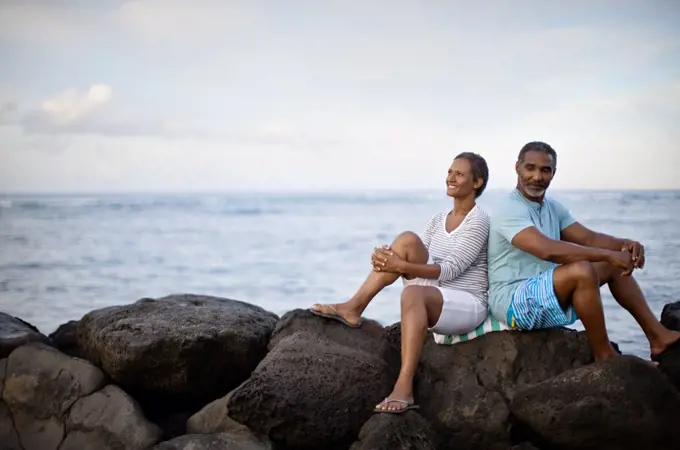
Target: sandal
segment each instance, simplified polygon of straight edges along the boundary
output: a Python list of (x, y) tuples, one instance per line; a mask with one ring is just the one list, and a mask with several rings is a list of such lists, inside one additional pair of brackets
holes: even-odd
[(386, 398), (380, 403), (383, 404), (393, 403), (395, 402), (400, 403), (404, 405), (403, 407), (395, 410), (384, 409), (378, 408), (379, 407), (374, 408), (374, 412), (383, 413), (396, 414), (400, 414), (405, 412), (411, 410), (419, 409), (419, 405), (403, 400)]
[(334, 312), (332, 313), (326, 313), (309, 307), (309, 311), (318, 316), (338, 321), (351, 328), (359, 328), (361, 325), (361, 320), (357, 323), (352, 323), (343, 318), (332, 305), (318, 305), (320, 306), (328, 308)]

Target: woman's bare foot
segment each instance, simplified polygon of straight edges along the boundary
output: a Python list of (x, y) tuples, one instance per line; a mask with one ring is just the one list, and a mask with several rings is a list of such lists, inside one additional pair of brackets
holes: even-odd
[(311, 312), (326, 318), (337, 320), (351, 327), (355, 328), (361, 326), (361, 316), (345, 302), (340, 304), (315, 304), (310, 308)]

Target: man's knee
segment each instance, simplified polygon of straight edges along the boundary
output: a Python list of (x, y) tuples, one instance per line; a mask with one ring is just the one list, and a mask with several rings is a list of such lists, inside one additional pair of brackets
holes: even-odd
[(569, 264), (568, 263), (569, 277), (580, 284), (599, 286), (599, 280), (598, 273), (592, 263), (585, 261), (578, 262)]

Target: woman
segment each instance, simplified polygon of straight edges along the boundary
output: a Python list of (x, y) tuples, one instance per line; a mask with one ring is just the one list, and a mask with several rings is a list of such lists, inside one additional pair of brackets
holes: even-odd
[(475, 202), (483, 192), (488, 182), (488, 168), (485, 160), (480, 155), (466, 152), (458, 155), (449, 168), (446, 179), (447, 195), (453, 198), (453, 210), (436, 214), (428, 222), (422, 240), (414, 232), (405, 232), (399, 235), (390, 246), (377, 248), (372, 256), (373, 270), (353, 297), (345, 303), (325, 305), (316, 304), (310, 309), (314, 314), (333, 319), (355, 328), (361, 326), (361, 315), (372, 299), (385, 287), (402, 277), (405, 287), (401, 296), (402, 367), (392, 393), (374, 408), (377, 412), (400, 413), (415, 408), (413, 393), (413, 380), (428, 328), (436, 334), (453, 335), (471, 332), (487, 318), (487, 243), (489, 231), (489, 217)]

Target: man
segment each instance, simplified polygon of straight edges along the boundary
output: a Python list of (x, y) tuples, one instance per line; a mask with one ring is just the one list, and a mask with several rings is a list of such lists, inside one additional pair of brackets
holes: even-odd
[(556, 172), (557, 154), (548, 144), (541, 142), (530, 142), (521, 149), (515, 166), (518, 179), (516, 188), (507, 196), (491, 219), (488, 254), (490, 292), (489, 307), (491, 314), (514, 329), (540, 329), (569, 325), (579, 318), (583, 324), (597, 361), (617, 355), (607, 335), (599, 286), (607, 284), (617, 302), (631, 314), (642, 328), (649, 342), (652, 360), (680, 340), (680, 332), (668, 330), (658, 321), (648, 306), (640, 287), (631, 275), (634, 269), (643, 269), (645, 262), (644, 247), (638, 242), (592, 231), (577, 222), (563, 205), (545, 194)]

